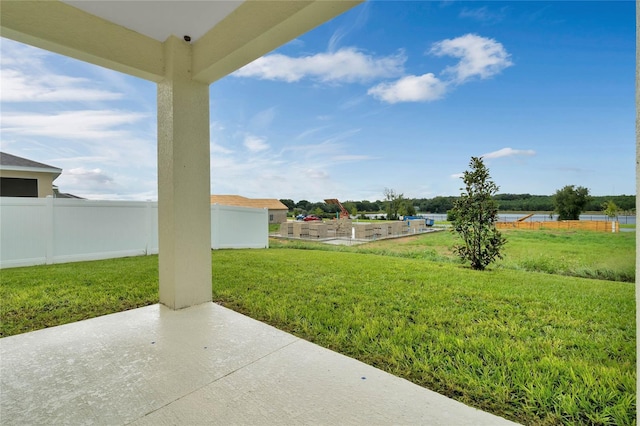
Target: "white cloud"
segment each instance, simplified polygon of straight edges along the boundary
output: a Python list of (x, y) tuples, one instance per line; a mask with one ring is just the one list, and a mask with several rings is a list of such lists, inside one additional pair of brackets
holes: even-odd
[[(68, 156), (57, 158), (50, 160), (53, 164), (77, 164), (100, 163), (105, 163), (109, 161), (108, 157), (93, 155), (95, 156)], [(66, 149), (66, 151), (72, 153), (68, 155), (73, 155), (73, 150)]]
[(336, 30), (332, 35), (329, 41), (328, 47), (328, 51), (332, 52), (336, 50), (340, 43), (343, 37), (347, 35), (348, 32), (345, 28), (341, 27)]
[(429, 53), (439, 56), (451, 56), (461, 59), (456, 65), (448, 67), (443, 71), (444, 79), (440, 79), (432, 73), (426, 73), (422, 75), (407, 75), (393, 82), (381, 83), (369, 89), (367, 93), (386, 103), (411, 102), (429, 102), (443, 98), (450, 89), (453, 84), (462, 84), (475, 77), (488, 78), (499, 73), (504, 69), (512, 65), (508, 53), (500, 43), (494, 40), (472, 34), (468, 34), (454, 39), (447, 39), (434, 43)]
[(464, 173), (458, 173), (450, 175), (451, 178), (457, 179), (462, 178), (464, 177)]
[(500, 22), (505, 19), (505, 12), (506, 8), (502, 8), (497, 12), (490, 10), (487, 6), (483, 6), (479, 8), (463, 8), (459, 15), (462, 18), (470, 18), (483, 23), (488, 24), (494, 24)]
[(362, 130), (359, 128), (352, 128), (340, 132), (324, 136), (323, 140), (322, 145), (326, 147), (333, 146), (337, 146), (336, 143), (348, 139), (357, 134)]
[(367, 1), (357, 8), (357, 15), (355, 15), (355, 19), (350, 19), (349, 24), (340, 27), (334, 31), (329, 41), (328, 48), (329, 51), (336, 51), (342, 40), (342, 39), (355, 30), (361, 30), (365, 25), (369, 19), (370, 11), (370, 7)]
[[(338, 197), (349, 192), (349, 188), (337, 183), (344, 171), (343, 164), (372, 160), (371, 157), (361, 152), (349, 153), (347, 140), (358, 133), (359, 129), (353, 128), (336, 132), (329, 129), (314, 129), (312, 141), (304, 144), (297, 140), (286, 139), (282, 145), (273, 135), (268, 140), (274, 139), (273, 145), (255, 155), (248, 155), (248, 150), (238, 150), (234, 152), (211, 155), (211, 181), (213, 193), (233, 193), (251, 197), (282, 198), (283, 194), (299, 199), (319, 200), (330, 197)], [(263, 137), (258, 137), (248, 133), (237, 132), (230, 138), (243, 144), (246, 139), (264, 141)]]
[(394, 77), (402, 74), (406, 56), (402, 51), (395, 55), (383, 57), (376, 57), (366, 54), (354, 47), (340, 49), (334, 52), (322, 53), (301, 57), (292, 57), (281, 54), (273, 54), (261, 57), (232, 74), (237, 77), (252, 77), (267, 80), (273, 80), (289, 82), (295, 82), (308, 78), (328, 83), (340, 83), (369, 81), (373, 79)]
[[(154, 98), (147, 98), (152, 84), (117, 73), (67, 58), (10, 40), (2, 39), (0, 61), (0, 99), (2, 106), (0, 117), (0, 129), (4, 149), (10, 148), (13, 154), (54, 165), (64, 170), (55, 182), (61, 191), (93, 199), (153, 199), (157, 191), (157, 143)], [(110, 102), (107, 107), (102, 101)]]
[(367, 155), (336, 155), (338, 156), (331, 157), (331, 160), (335, 162), (354, 162), (365, 161), (375, 159), (374, 157)]
[(250, 152), (255, 153), (263, 151), (269, 149), (269, 145), (266, 143), (265, 139), (252, 135), (247, 135), (244, 140), (243, 144)]
[(82, 167), (66, 169), (54, 183), (63, 192), (94, 200), (157, 200), (157, 178), (155, 174), (138, 176), (130, 174), (126, 169), (119, 173), (116, 167), (108, 173), (100, 168), (90, 169)]
[(91, 82), (87, 79), (63, 76), (49, 73), (45, 75), (40, 74), (36, 75), (28, 74), (12, 69), (3, 69), (0, 73), (0, 101), (5, 102), (46, 102), (79, 101), (83, 102), (94, 101), (116, 100), (124, 97), (119, 93), (90, 88)]
[(233, 153), (233, 151), (221, 145), (211, 141), (210, 146), (210, 152), (213, 153), (225, 154), (229, 154)]
[(70, 180), (74, 181), (74, 183), (84, 182), (85, 183), (88, 181), (99, 184), (103, 185), (107, 185), (113, 183), (113, 178), (105, 173), (99, 168), (93, 169), (86, 169), (82, 167), (72, 169), (63, 171), (63, 175)]
[(433, 44), (430, 53), (440, 56), (449, 56), (460, 58), (460, 61), (454, 66), (447, 67), (444, 71), (445, 74), (452, 76), (453, 81), (459, 84), (463, 83), (474, 77), (485, 79), (500, 73), (504, 69), (513, 65), (510, 59), (510, 55), (506, 50), (502, 44), (492, 39), (483, 37), (473, 34), (468, 34), (452, 39), (447, 39)]
[[(326, 83), (346, 83), (361, 82), (402, 76), (407, 58), (402, 49), (395, 55), (383, 57), (374, 57), (354, 47), (348, 47), (333, 51), (343, 35), (343, 30), (336, 30), (330, 41), (330, 51), (301, 57), (293, 57), (282, 54), (273, 54), (261, 57), (232, 74), (237, 77), (249, 77), (267, 80), (295, 82), (305, 79), (310, 79)], [(450, 56), (461, 59), (456, 65), (447, 67), (443, 72), (445, 79), (436, 77), (433, 72), (420, 75), (406, 75), (393, 82), (382, 82), (369, 89), (366, 93), (386, 103), (411, 102), (428, 102), (443, 98), (452, 84), (462, 84), (475, 77), (485, 79), (497, 74), (514, 63), (509, 60), (510, 56), (502, 44), (492, 39), (472, 34), (468, 34), (452, 39), (447, 39), (434, 43), (429, 53), (439, 56)], [(480, 19), (489, 16), (489, 11), (482, 9), (468, 10), (464, 14)]]
[(27, 102), (102, 101), (119, 100), (123, 98), (123, 94), (113, 90), (96, 89), (96, 82), (86, 78), (73, 77), (58, 74), (45, 64), (54, 54), (39, 49), (8, 40), (2, 39), (2, 55), (0, 55), (0, 88), (0, 101), (5, 102)]
[(299, 134), (294, 138), (297, 140), (299, 140), (307, 138), (321, 131), (326, 129), (328, 126), (321, 126), (323, 127), (319, 127), (308, 129)]
[(492, 152), (484, 154), (481, 157), (485, 159), (493, 159), (505, 157), (516, 156), (532, 156), (536, 154), (535, 150), (518, 150), (508, 147)]
[(442, 98), (447, 90), (447, 85), (436, 77), (432, 73), (429, 73), (419, 76), (412, 75), (404, 77), (394, 82), (388, 83), (381, 83), (369, 89), (367, 93), (379, 99), (388, 103), (433, 101)]
[(2, 55), (0, 57), (0, 63), (3, 69), (19, 67), (20, 68), (37, 69), (36, 71), (43, 71), (43, 61), (52, 54), (47, 51), (23, 44), (9, 39), (3, 38), (1, 42)]
[(306, 169), (304, 172), (304, 177), (312, 179), (320, 180), (324, 180), (330, 178), (330, 174), (324, 170), (320, 170), (311, 168), (310, 169)]
[(271, 125), (274, 120), (276, 116), (276, 107), (270, 107), (255, 114), (251, 119), (249, 123), (251, 128), (256, 129), (262, 129), (267, 128)]
[(147, 117), (145, 114), (120, 111), (100, 110), (83, 110), (81, 111), (65, 111), (53, 114), (41, 114), (25, 112), (4, 112), (0, 118), (0, 127), (3, 133), (20, 135), (43, 136), (62, 139), (107, 139), (129, 137), (128, 132), (116, 127), (135, 123)]
[[(82, 167), (67, 169), (63, 170), (61, 176), (57, 178), (54, 184), (58, 186), (60, 191), (87, 198), (94, 199), (118, 199), (122, 188), (114, 182), (114, 178), (106, 173), (101, 168), (89, 169)], [(102, 194), (102, 196), (97, 196), (97, 194)]]

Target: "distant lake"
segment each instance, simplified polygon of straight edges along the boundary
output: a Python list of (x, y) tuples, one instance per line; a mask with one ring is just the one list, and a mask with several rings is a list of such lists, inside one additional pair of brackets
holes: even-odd
[[(580, 215), (580, 220), (591, 221), (610, 221), (609, 217), (605, 215), (590, 214)], [(547, 214), (536, 214), (525, 220), (528, 221), (557, 221), (557, 214), (551, 217)], [(525, 214), (513, 213), (508, 214), (499, 214), (499, 221), (504, 222), (514, 222), (519, 218), (525, 216)], [(636, 216), (630, 215), (622, 215), (617, 218), (620, 224), (636, 224)], [(447, 214), (422, 214), (427, 218), (431, 218), (437, 221), (442, 221), (446, 220)]]
[[(591, 214), (580, 215), (580, 220), (591, 221), (610, 221), (609, 217), (605, 215)], [(557, 221), (557, 215), (551, 216), (547, 214), (536, 214), (525, 220), (528, 221)], [(513, 213), (508, 214), (499, 214), (499, 221), (504, 222), (514, 222), (519, 218), (525, 216), (525, 214)], [(636, 224), (636, 215), (620, 215), (617, 219), (620, 224)], [(426, 218), (434, 219), (436, 221), (445, 221), (448, 216), (445, 214), (426, 214), (418, 213), (419, 216), (423, 216)], [(373, 219), (387, 216), (384, 214), (366, 214), (367, 217)]]
[[(580, 215), (580, 220), (591, 221), (611, 221), (611, 218), (605, 215), (589, 214)], [(527, 221), (557, 221), (558, 217), (557, 215), (551, 216), (547, 214), (537, 214), (525, 220)], [(511, 222), (515, 221), (519, 218), (524, 216), (524, 214), (499, 214), (499, 221), (507, 222)], [(618, 220), (620, 224), (636, 224), (636, 216), (618, 216), (617, 220)]]

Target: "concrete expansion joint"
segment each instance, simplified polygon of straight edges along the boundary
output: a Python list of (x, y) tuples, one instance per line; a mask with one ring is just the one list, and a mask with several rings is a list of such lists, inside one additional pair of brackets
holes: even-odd
[(211, 382), (212, 383), (227, 377), (233, 374), (266, 358), (296, 343), (299, 343), (302, 339), (295, 337), (295, 340), (275, 349), (268, 353), (260, 357), (259, 357), (252, 361), (239, 367), (216, 379)]
[(279, 347), (233, 370), (206, 383), (179, 397), (174, 399), (159, 407), (146, 413), (139, 418), (127, 423), (128, 424), (134, 423), (140, 419), (148, 416), (167, 407), (176, 402), (186, 398), (217, 382), (230, 376), (262, 360), (296, 343), (300, 343), (302, 339), (294, 336), (295, 340)]

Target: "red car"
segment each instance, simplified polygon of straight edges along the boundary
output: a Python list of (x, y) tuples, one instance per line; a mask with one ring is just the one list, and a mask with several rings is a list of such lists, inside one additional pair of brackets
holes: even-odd
[(314, 215), (309, 215), (303, 218), (304, 221), (321, 221), (322, 219)]

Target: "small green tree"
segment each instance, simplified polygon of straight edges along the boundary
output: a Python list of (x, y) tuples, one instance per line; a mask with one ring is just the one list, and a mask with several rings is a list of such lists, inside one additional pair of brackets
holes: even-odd
[(446, 215), (446, 220), (450, 222), (454, 222), (455, 218), (455, 212), (451, 209), (446, 212), (447, 216)]
[(603, 207), (604, 214), (613, 219), (617, 217), (620, 210), (618, 206), (611, 200), (604, 202)]
[(464, 172), (462, 179), (465, 185), (460, 197), (455, 201), (450, 215), (453, 219), (453, 232), (457, 233), (462, 239), (462, 244), (454, 245), (454, 252), (464, 261), (470, 262), (472, 268), (476, 270), (483, 270), (492, 262), (498, 258), (502, 259), (501, 248), (507, 241), (496, 228), (495, 224), (498, 218), (498, 207), (492, 196), (496, 194), (499, 188), (490, 178), (489, 171), (484, 164), (481, 157), (471, 157), (470, 170)]
[(553, 197), (554, 206), (555, 210), (558, 214), (558, 220), (579, 220), (580, 214), (584, 211), (585, 207), (590, 200), (589, 191), (588, 189), (580, 186), (576, 187), (573, 185), (567, 185), (555, 193)]
[(350, 215), (355, 216), (357, 216), (358, 210), (355, 202), (345, 202), (344, 204), (343, 202), (343, 207), (348, 211)]
[(411, 200), (405, 199), (400, 205), (398, 210), (398, 214), (401, 216), (415, 216), (416, 214), (416, 209)]
[(385, 209), (387, 216), (387, 220), (394, 220), (398, 219), (398, 212), (402, 203), (404, 199), (403, 194), (397, 194), (394, 189), (384, 188), (385, 205)]

